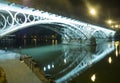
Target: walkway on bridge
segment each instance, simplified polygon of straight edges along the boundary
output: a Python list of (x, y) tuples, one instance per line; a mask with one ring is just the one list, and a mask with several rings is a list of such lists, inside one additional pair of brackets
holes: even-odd
[[(6, 74), (6, 78), (8, 82), (9, 83), (42, 83), (42, 81), (40, 81), (40, 79), (32, 72), (33, 71), (29, 69), (29, 68), (25, 63), (21, 63), (19, 59), (16, 59), (16, 54), (8, 52), (2, 51), (0, 49), (0, 68), (1, 66), (4, 70)], [(5, 58), (8, 57), (10, 58)]]

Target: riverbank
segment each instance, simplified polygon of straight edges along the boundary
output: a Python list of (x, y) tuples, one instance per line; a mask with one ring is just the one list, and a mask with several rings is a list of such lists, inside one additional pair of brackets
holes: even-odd
[(0, 51), (0, 67), (2, 67), (3, 68), (6, 75), (6, 79), (8, 82), (9, 83), (43, 83), (35, 74), (24, 62), (22, 62), (19, 60), (20, 56), (19, 54), (13, 53), (9, 51), (5, 52), (7, 51), (1, 50)]
[(33, 72), (34, 72), (37, 77), (44, 83), (55, 83), (54, 80), (46, 76), (45, 73), (41, 70), (40, 69), (36, 62), (35, 62), (31, 56), (23, 55), (22, 56), (21, 54), (20, 59), (21, 62), (26, 64), (32, 71)]
[(6, 79), (6, 75), (2, 67), (0, 67), (0, 83), (8, 83)]

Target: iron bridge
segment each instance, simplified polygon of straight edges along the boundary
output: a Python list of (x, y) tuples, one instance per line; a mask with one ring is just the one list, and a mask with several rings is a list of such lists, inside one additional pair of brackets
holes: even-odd
[(113, 38), (115, 31), (94, 25), (77, 20), (65, 17), (50, 13), (39, 10), (37, 10), (33, 8), (29, 8), (25, 6), (19, 5), (14, 3), (6, 2), (0, 2), (0, 38), (19, 30), (32, 26), (37, 25), (39, 25), (45, 28), (52, 30), (56, 32), (62, 36), (62, 39), (63, 43), (73, 43), (75, 42), (80, 43), (90, 39), (93, 37), (96, 39), (104, 38), (103, 39)]

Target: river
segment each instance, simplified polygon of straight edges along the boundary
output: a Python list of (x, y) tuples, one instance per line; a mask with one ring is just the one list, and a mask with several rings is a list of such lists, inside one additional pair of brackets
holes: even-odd
[(33, 58), (37, 63), (41, 70), (45, 72), (45, 74), (50, 75), (54, 78), (57, 83), (66, 83), (64, 82), (73, 83), (93, 83), (91, 82), (100, 83), (119, 83), (120, 81), (119, 79), (120, 75), (120, 42), (118, 41), (114, 42), (114, 41), (110, 42), (101, 42), (100, 44), (92, 46), (72, 45), (62, 45), (64, 44), (54, 45), (44, 46), (29, 48), (20, 49), (19, 52), (23, 54), (25, 54), (29, 56), (32, 56)]

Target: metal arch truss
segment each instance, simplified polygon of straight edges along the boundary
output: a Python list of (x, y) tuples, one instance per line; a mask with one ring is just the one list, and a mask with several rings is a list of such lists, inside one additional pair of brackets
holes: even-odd
[[(38, 10), (36, 10), (33, 8), (29, 8), (24, 6), (18, 5), (14, 3), (5, 2), (3, 3), (4, 2), (0, 3), (0, 37), (2, 37), (13, 32), (17, 31), (17, 30), (25, 28), (30, 26), (37, 25), (55, 25), (55, 27), (51, 27), (47, 26), (46, 28), (50, 29), (57, 32), (62, 35), (63, 40), (66, 40), (66, 42), (77, 41), (89, 39), (92, 37), (98, 38), (102, 38), (113, 37), (115, 33), (115, 31), (103, 28), (104, 27), (100, 27), (90, 24), (86, 23), (76, 20), (65, 17), (60, 16), (46, 12)], [(60, 27), (56, 27), (56, 25), (58, 26), (62, 26)]]

